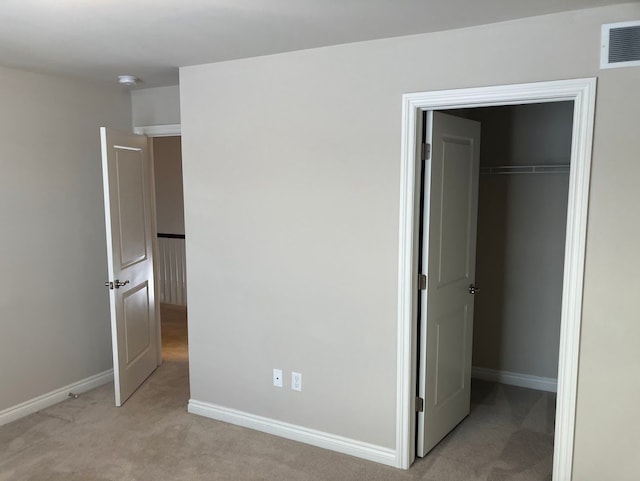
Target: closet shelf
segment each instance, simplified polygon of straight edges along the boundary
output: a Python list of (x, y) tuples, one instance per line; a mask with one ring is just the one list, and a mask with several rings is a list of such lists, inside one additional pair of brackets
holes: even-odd
[(481, 167), (480, 172), (482, 174), (496, 174), (500, 175), (513, 174), (527, 174), (550, 173), (569, 173), (570, 169), (570, 164), (555, 164), (553, 165), (510, 165)]

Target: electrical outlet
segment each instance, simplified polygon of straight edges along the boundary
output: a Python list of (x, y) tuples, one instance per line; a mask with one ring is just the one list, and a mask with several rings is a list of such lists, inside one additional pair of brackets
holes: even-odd
[(297, 391), (302, 391), (302, 373), (292, 372), (291, 377), (291, 389)]
[(276, 387), (283, 387), (283, 374), (281, 369), (273, 369), (273, 386)]

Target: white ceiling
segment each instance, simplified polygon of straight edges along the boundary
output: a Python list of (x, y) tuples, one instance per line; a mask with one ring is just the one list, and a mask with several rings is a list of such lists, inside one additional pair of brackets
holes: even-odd
[(142, 88), (178, 84), (178, 67), (372, 39), (444, 30), (557, 12), (621, 3), (625, 0), (0, 0), (0, 65), (74, 76), (103, 83), (114, 82), (119, 74), (131, 74), (143, 79)]

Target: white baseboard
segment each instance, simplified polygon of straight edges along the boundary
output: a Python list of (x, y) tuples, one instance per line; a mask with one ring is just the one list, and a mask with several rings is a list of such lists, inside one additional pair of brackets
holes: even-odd
[(334, 451), (391, 466), (396, 466), (396, 451), (391, 449), (296, 425), (220, 406), (191, 399), (188, 405), (188, 412), (221, 421), (249, 428), (259, 431), (289, 439)]
[(0, 426), (16, 420), (51, 406), (68, 399), (70, 391), (76, 394), (85, 392), (104, 384), (113, 381), (113, 369), (111, 369), (68, 385), (1, 411), (0, 412)]
[(475, 378), (487, 381), (497, 382), (510, 385), (551, 392), (557, 392), (557, 379), (536, 376), (506, 371), (501, 371), (479, 367), (472, 367), (472, 378)]

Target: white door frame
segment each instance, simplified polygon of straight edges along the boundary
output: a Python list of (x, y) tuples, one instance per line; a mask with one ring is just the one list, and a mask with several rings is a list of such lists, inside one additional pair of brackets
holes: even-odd
[(414, 243), (415, 196), (416, 188), (416, 155), (420, 132), (417, 132), (423, 111), (566, 101), (574, 101), (573, 129), (571, 155), (560, 338), (558, 384), (553, 469), (553, 481), (570, 481), (572, 472), (580, 333), (590, 172), (596, 89), (596, 78), (579, 79), (406, 94), (403, 98), (400, 204), (398, 291), (397, 364), (396, 466), (407, 470), (415, 458), (415, 430), (416, 328), (416, 315), (413, 311), (414, 299), (418, 292), (414, 290), (417, 264), (416, 247)]
[[(153, 143), (149, 143), (149, 152), (151, 163), (151, 176), (152, 208), (153, 224), (155, 232), (152, 241), (154, 260), (154, 273), (155, 293), (159, 292), (158, 286), (159, 258), (158, 251), (156, 207), (155, 176), (155, 164), (153, 148)], [(133, 133), (139, 135), (144, 135), (150, 138), (156, 137), (181, 136), (181, 124), (164, 124), (166, 125), (143, 126), (133, 127)], [(159, 295), (155, 295), (155, 299), (157, 334), (157, 343), (158, 347), (157, 364), (159, 367), (162, 363), (162, 343), (161, 322), (159, 300)]]
[(140, 135), (145, 135), (148, 137), (156, 137), (177, 136), (181, 136), (181, 124), (164, 124), (166, 125), (143, 126), (138, 126), (133, 128), (134, 133)]

